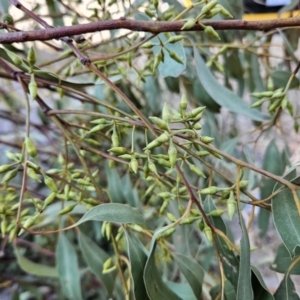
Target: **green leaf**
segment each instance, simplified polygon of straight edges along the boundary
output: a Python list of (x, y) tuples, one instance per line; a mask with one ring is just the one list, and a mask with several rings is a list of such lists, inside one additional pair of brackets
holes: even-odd
[(194, 45), (194, 54), (197, 72), (199, 79), (207, 93), (220, 105), (225, 108), (232, 112), (245, 115), (249, 117), (253, 120), (262, 121), (268, 119), (261, 112), (255, 109), (251, 109), (247, 104), (243, 102), (241, 98), (236, 95), (231, 91), (222, 85), (220, 83), (213, 75), (206, 65), (204, 61), (198, 51)]
[[(300, 253), (300, 248), (298, 247), (297, 247), (295, 252), (295, 256), (292, 260), (290, 256), (290, 255), (284, 244), (280, 244), (277, 249), (276, 255), (274, 260), (270, 267), (273, 270), (280, 273), (286, 273), (288, 270), (290, 266), (295, 260), (299, 259)], [(298, 263), (291, 269), (290, 274), (299, 275), (300, 275), (300, 263)]]
[(16, 247), (14, 247), (14, 251), (17, 258), (18, 263), (21, 269), (25, 272), (32, 275), (44, 277), (49, 277), (58, 278), (59, 276), (56, 268), (47, 266), (42, 264), (36, 263), (28, 259), (21, 254)]
[(275, 300), (298, 300), (300, 299), (296, 292), (294, 284), (289, 275), (285, 275), (274, 295)]
[(64, 294), (68, 299), (73, 300), (82, 300), (81, 290), (80, 279), (80, 274), (78, 266), (77, 254), (72, 244), (68, 240), (64, 233), (60, 233), (56, 249), (57, 267), (59, 275), (61, 285)]
[(109, 194), (111, 198), (112, 202), (119, 203), (124, 203), (127, 201), (126, 200), (123, 193), (123, 188), (122, 181), (116, 169), (114, 168), (109, 168), (107, 164), (106, 166), (106, 173), (108, 184), (108, 188)]
[(135, 299), (145, 299), (145, 300), (149, 299), (143, 278), (144, 269), (148, 258), (148, 255), (143, 245), (137, 237), (129, 231), (125, 230), (125, 232), (127, 243), (128, 254), (130, 262), (131, 268), (131, 272), (133, 283)]
[(186, 300), (196, 300), (198, 299), (194, 296), (193, 291), (190, 286), (190, 285), (183, 283), (176, 283), (168, 281), (165, 281), (165, 283), (169, 289), (170, 289), (183, 299)]
[(110, 256), (105, 252), (95, 243), (90, 238), (80, 231), (78, 233), (78, 238), (80, 247), (85, 260), (89, 267), (106, 288), (109, 295), (112, 295), (113, 292), (115, 279), (117, 272), (116, 270), (106, 274), (102, 273), (103, 268), (103, 264)]
[(252, 277), (251, 275), (252, 282), (252, 286), (254, 294), (254, 300), (262, 300), (260, 299), (267, 300), (274, 300), (274, 298), (272, 294), (269, 291), (261, 275), (257, 269), (253, 266), (251, 266), (252, 272)]
[[(162, 47), (164, 54), (164, 62), (160, 62), (159, 66), (158, 67), (160, 73), (163, 78), (168, 77), (177, 77), (183, 73), (185, 71), (186, 67), (186, 58), (184, 49), (180, 41), (176, 43), (172, 44), (167, 44), (165, 47), (177, 54), (177, 55), (183, 63), (183, 64), (180, 63), (171, 58), (167, 50), (163, 48)], [(166, 34), (159, 34), (159, 36), (152, 39), (151, 41), (154, 43), (160, 43), (160, 39), (163, 43), (169, 39), (164, 35)], [(160, 46), (155, 46), (154, 45), (153, 50), (154, 55), (157, 55), (161, 48)], [(171, 32), (170, 36), (175, 36), (175, 34)]]
[(130, 223), (139, 224), (144, 222), (143, 217), (138, 210), (127, 205), (118, 203), (106, 203), (94, 207), (83, 215), (83, 217), (75, 224), (77, 225), (81, 224), (87, 221), (104, 221), (118, 223)]
[[(224, 240), (218, 236), (216, 236), (217, 245), (219, 250), (220, 256), (222, 259), (224, 271), (226, 278), (230, 281), (236, 291), (238, 284), (238, 274), (237, 270), (239, 270), (239, 262), (235, 255), (233, 251), (230, 250)], [(215, 227), (220, 230), (226, 235), (227, 235), (226, 227), (221, 217), (209, 217), (210, 220)], [(213, 201), (211, 196), (207, 196), (205, 200), (204, 205), (204, 209), (206, 213), (210, 212), (217, 209)]]
[(243, 217), (242, 217), (240, 209), (238, 207), (238, 210), (239, 220), (242, 232), (242, 236), (240, 244), (240, 262), (238, 280), (237, 295), (237, 299), (240, 300), (250, 300), (254, 299), (254, 298), (251, 281), (251, 277), (250, 254), (250, 244), (247, 230), (245, 226)]
[(178, 300), (182, 300), (182, 298), (180, 297), (170, 289), (168, 287), (163, 281), (157, 268), (155, 262), (155, 257), (156, 239), (159, 234), (164, 231), (164, 228), (160, 228), (160, 229), (156, 231), (152, 238), (150, 249), (150, 253), (145, 267), (144, 274), (144, 280), (146, 288), (148, 295), (151, 300), (163, 300), (167, 299)]
[[(275, 225), (278, 232), (281, 238), (291, 257), (295, 255), (296, 246), (300, 247), (300, 233), (299, 229), (300, 227), (300, 223), (299, 212), (295, 201), (300, 201), (294, 199), (292, 193), (288, 188), (284, 188), (280, 193), (276, 194), (272, 201), (272, 211)], [(298, 198), (300, 197), (300, 191), (296, 191)]]
[[(284, 169), (280, 153), (277, 147), (274, 138), (269, 144), (264, 155), (263, 164), (263, 169), (275, 175), (282, 175), (283, 169)], [(270, 211), (260, 208), (258, 216), (258, 223), (260, 230), (260, 237), (263, 237), (266, 233), (269, 225)], [(265, 179), (260, 189), (261, 199), (264, 199), (270, 196), (273, 192), (274, 186), (277, 182), (272, 179)]]
[(202, 295), (202, 288), (204, 275), (204, 271), (202, 267), (199, 265), (197, 261), (187, 256), (180, 254), (173, 254), (173, 256), (177, 263), (181, 271), (185, 277), (192, 289), (196, 298), (196, 299), (201, 300), (202, 298), (201, 293)]
[[(273, 81), (275, 89), (276, 88), (284, 88), (289, 80), (292, 74), (289, 72), (281, 70), (279, 70), (272, 72), (271, 75), (270, 75)], [(298, 88), (300, 83), (298, 78), (294, 77), (289, 87), (289, 89), (291, 89)]]

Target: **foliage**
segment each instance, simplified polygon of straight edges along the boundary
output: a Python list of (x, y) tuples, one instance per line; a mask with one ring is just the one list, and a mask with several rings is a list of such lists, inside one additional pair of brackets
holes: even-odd
[[(182, 28), (191, 30), (178, 33), (168, 32), (156, 34), (123, 30), (121, 25), (113, 30), (74, 36), (74, 42), (66, 37), (58, 40), (4, 44), (0, 45), (1, 115), (0, 161), (0, 216), (3, 254), (0, 268), (1, 288), (9, 290), (13, 299), (109, 299), (257, 299), (298, 299), (290, 274), (299, 275), (300, 215), (298, 164), (291, 166), (290, 155), (292, 144), (287, 134), (297, 136), (299, 104), (293, 101), (292, 93), (299, 88), (298, 70), (300, 66), (295, 56), (298, 42), (298, 29), (280, 29), (263, 32), (216, 30), (202, 20), (211, 19), (225, 21), (232, 16), (240, 19), (243, 13), (241, 1), (198, 1), (191, 6), (175, 1), (54, 1), (11, 1), (16, 7), (5, 1), (1, 4), (3, 34), (8, 35), (21, 28), (35, 30), (38, 22), (44, 27), (82, 24), (125, 17), (120, 24), (128, 19), (150, 21), (182, 21)], [(285, 275), (277, 290), (270, 290), (259, 268), (259, 261), (253, 259), (256, 243), (250, 235), (260, 230), (260, 243), (266, 248), (267, 240), (262, 238), (274, 229), (274, 224), (282, 243), (277, 246), (270, 269)], [(273, 52), (271, 47), (273, 40), (282, 41), (282, 55)], [(192, 31), (196, 23), (203, 31)], [(284, 121), (293, 124), (288, 129), (283, 126)]]

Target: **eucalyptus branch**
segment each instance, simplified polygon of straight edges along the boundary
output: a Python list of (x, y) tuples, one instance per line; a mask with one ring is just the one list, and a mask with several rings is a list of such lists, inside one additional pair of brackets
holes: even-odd
[[(127, 29), (132, 31), (147, 32), (155, 34), (166, 32), (181, 32), (184, 22), (180, 21), (144, 21), (132, 20), (121, 17), (121, 19), (100, 21), (91, 23), (69, 26), (58, 28), (49, 28), (40, 30), (16, 32), (0, 34), (0, 44), (10, 44), (18, 42), (37, 41), (41, 41), (64, 38), (82, 34), (97, 32), (106, 30), (123, 29)], [(216, 30), (247, 30), (266, 31), (278, 28), (293, 27), (300, 26), (300, 18), (296, 17), (291, 18), (260, 21), (232, 20), (212, 21), (207, 21), (201, 22), (202, 25), (211, 26)], [(203, 26), (198, 24), (185, 31), (203, 31)], [(17, 7), (21, 9), (22, 7)]]

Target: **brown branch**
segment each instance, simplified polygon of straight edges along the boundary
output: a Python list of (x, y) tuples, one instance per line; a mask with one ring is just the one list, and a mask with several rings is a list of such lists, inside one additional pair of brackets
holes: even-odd
[[(123, 29), (127, 29), (133, 31), (138, 31), (154, 33), (155, 34), (165, 32), (180, 32), (184, 22), (180, 21), (144, 21), (130, 20), (123, 17), (116, 20), (109, 20), (77, 25), (61, 27), (59, 28), (49, 28), (40, 30), (16, 32), (0, 34), (0, 44), (9, 44), (17, 42), (36, 41), (42, 41), (83, 34), (106, 30)], [(211, 21), (206, 21), (202, 23), (207, 26), (211, 26), (216, 30), (253, 30), (260, 31), (271, 30), (277, 28), (300, 26), (300, 17), (295, 17), (293, 18), (279, 19), (260, 21), (233, 20)], [(186, 31), (202, 31), (203, 27), (198, 24)]]

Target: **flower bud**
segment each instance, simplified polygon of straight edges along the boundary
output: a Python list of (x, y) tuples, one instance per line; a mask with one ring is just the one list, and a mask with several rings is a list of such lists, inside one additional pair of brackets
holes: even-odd
[(220, 38), (218, 34), (213, 28), (212, 26), (206, 26), (204, 30), (204, 31), (207, 35), (217, 39), (220, 40)]
[(208, 195), (213, 195), (220, 191), (220, 189), (218, 187), (214, 186), (210, 186), (210, 187), (202, 189), (200, 192), (201, 194)]
[(78, 203), (71, 205), (67, 206), (61, 210), (59, 211), (58, 215), (62, 215), (66, 214), (70, 212), (74, 209), (77, 204)]
[(112, 135), (111, 140), (112, 138), (112, 143), (113, 147), (118, 147), (119, 145), (119, 138), (116, 128), (116, 126), (114, 126)]
[(207, 216), (218, 217), (222, 215), (222, 213), (223, 215), (225, 211), (222, 209), (215, 209), (217, 210), (213, 210), (208, 213)]
[(164, 201), (161, 207), (160, 208), (159, 213), (162, 214), (163, 214), (163, 213), (167, 207), (169, 203), (169, 201), (168, 200), (164, 200)]
[(206, 178), (206, 176), (204, 174), (199, 168), (192, 164), (188, 164), (190, 170), (196, 174), (201, 177)]
[(148, 164), (149, 168), (150, 171), (157, 175), (158, 175), (157, 172), (156, 166), (155, 166), (154, 162), (150, 160)]
[(170, 139), (169, 144), (168, 153), (169, 157), (169, 161), (172, 168), (173, 168), (176, 163), (177, 157), (177, 150), (175, 145), (174, 144), (172, 139)]
[[(23, 227), (26, 229), (30, 227), (34, 224), (36, 217), (37, 216), (35, 216), (31, 217), (27, 218), (27, 219), (24, 224)], [(23, 233), (24, 233), (25, 230), (22, 228), (19, 233), (18, 236), (19, 236)]]
[(18, 169), (13, 169), (13, 170), (6, 172), (6, 173), (3, 178), (1, 183), (5, 183), (8, 182), (16, 176), (18, 172)]
[(140, 226), (136, 224), (132, 224), (131, 226), (130, 224), (130, 229), (131, 227), (134, 231), (142, 233), (144, 232), (144, 229)]
[(213, 241), (212, 231), (210, 227), (205, 223), (204, 222), (204, 226), (203, 231), (206, 236), (206, 237), (210, 243), (211, 242)]
[(129, 164), (129, 166), (130, 170), (134, 172), (135, 173), (137, 173), (138, 169), (138, 162), (137, 160), (133, 155)]
[(44, 178), (44, 182), (47, 186), (48, 188), (54, 192), (57, 192), (57, 187), (55, 183), (52, 178), (48, 176), (45, 173)]
[(151, 123), (153, 123), (158, 127), (161, 129), (166, 130), (168, 130), (168, 124), (163, 120), (157, 117), (152, 117), (152, 116), (148, 118), (153, 122)]
[(234, 198), (234, 194), (232, 190), (230, 193), (230, 196), (228, 200), (227, 201), (227, 209), (230, 220), (232, 220), (233, 217), (235, 213), (236, 209), (236, 202)]
[(3, 173), (8, 172), (6, 171), (10, 170), (11, 166), (10, 164), (5, 164), (1, 166), (0, 167), (0, 174)]
[(27, 152), (29, 155), (30, 156), (34, 158), (37, 156), (37, 150), (34, 144), (31, 139), (27, 136), (26, 135), (25, 141)]
[(126, 148), (124, 147), (114, 147), (112, 148), (111, 148), (107, 151), (110, 152), (111, 152), (115, 154), (120, 155), (124, 154), (128, 152)]
[(185, 111), (187, 108), (188, 104), (186, 94), (183, 94), (181, 98), (180, 104), (179, 106), (181, 111)]
[(41, 181), (34, 169), (28, 167), (27, 170), (27, 175), (34, 180), (38, 182), (42, 182)]
[(37, 95), (37, 85), (35, 81), (34, 74), (31, 74), (31, 79), (28, 86), (30, 97), (31, 95), (32, 100), (35, 100)]
[(195, 26), (196, 22), (196, 19), (194, 18), (188, 18), (187, 20), (182, 27), (181, 30), (188, 30)]
[(208, 12), (218, 4), (218, 0), (213, 0), (208, 3), (209, 4), (204, 5), (201, 11), (200, 15), (203, 15), (207, 13)]
[(52, 192), (44, 201), (43, 209), (44, 209), (53, 202), (56, 197), (57, 193), (56, 195), (56, 192)]
[(177, 221), (176, 217), (172, 214), (168, 212), (167, 214), (167, 218), (172, 222), (176, 222)]
[(178, 36), (171, 36), (166, 43), (170, 43), (173, 44), (180, 41), (185, 37), (181, 35), (176, 35)]
[(162, 117), (163, 121), (167, 123), (167, 124), (169, 123), (171, 118), (168, 106), (167, 105), (165, 101), (162, 111)]
[(23, 61), (21, 58), (14, 53), (10, 51), (6, 50), (6, 52), (12, 61), (16, 66), (18, 66), (22, 65)]
[(201, 141), (207, 144), (212, 142), (214, 139), (214, 138), (207, 136), (202, 136), (201, 139)]
[(30, 66), (33, 66), (36, 62), (36, 57), (35, 52), (32, 46), (29, 50), (27, 57), (28, 62)]
[(168, 49), (169, 56), (174, 60), (179, 63), (182, 64), (184, 64), (181, 58), (174, 52)]

